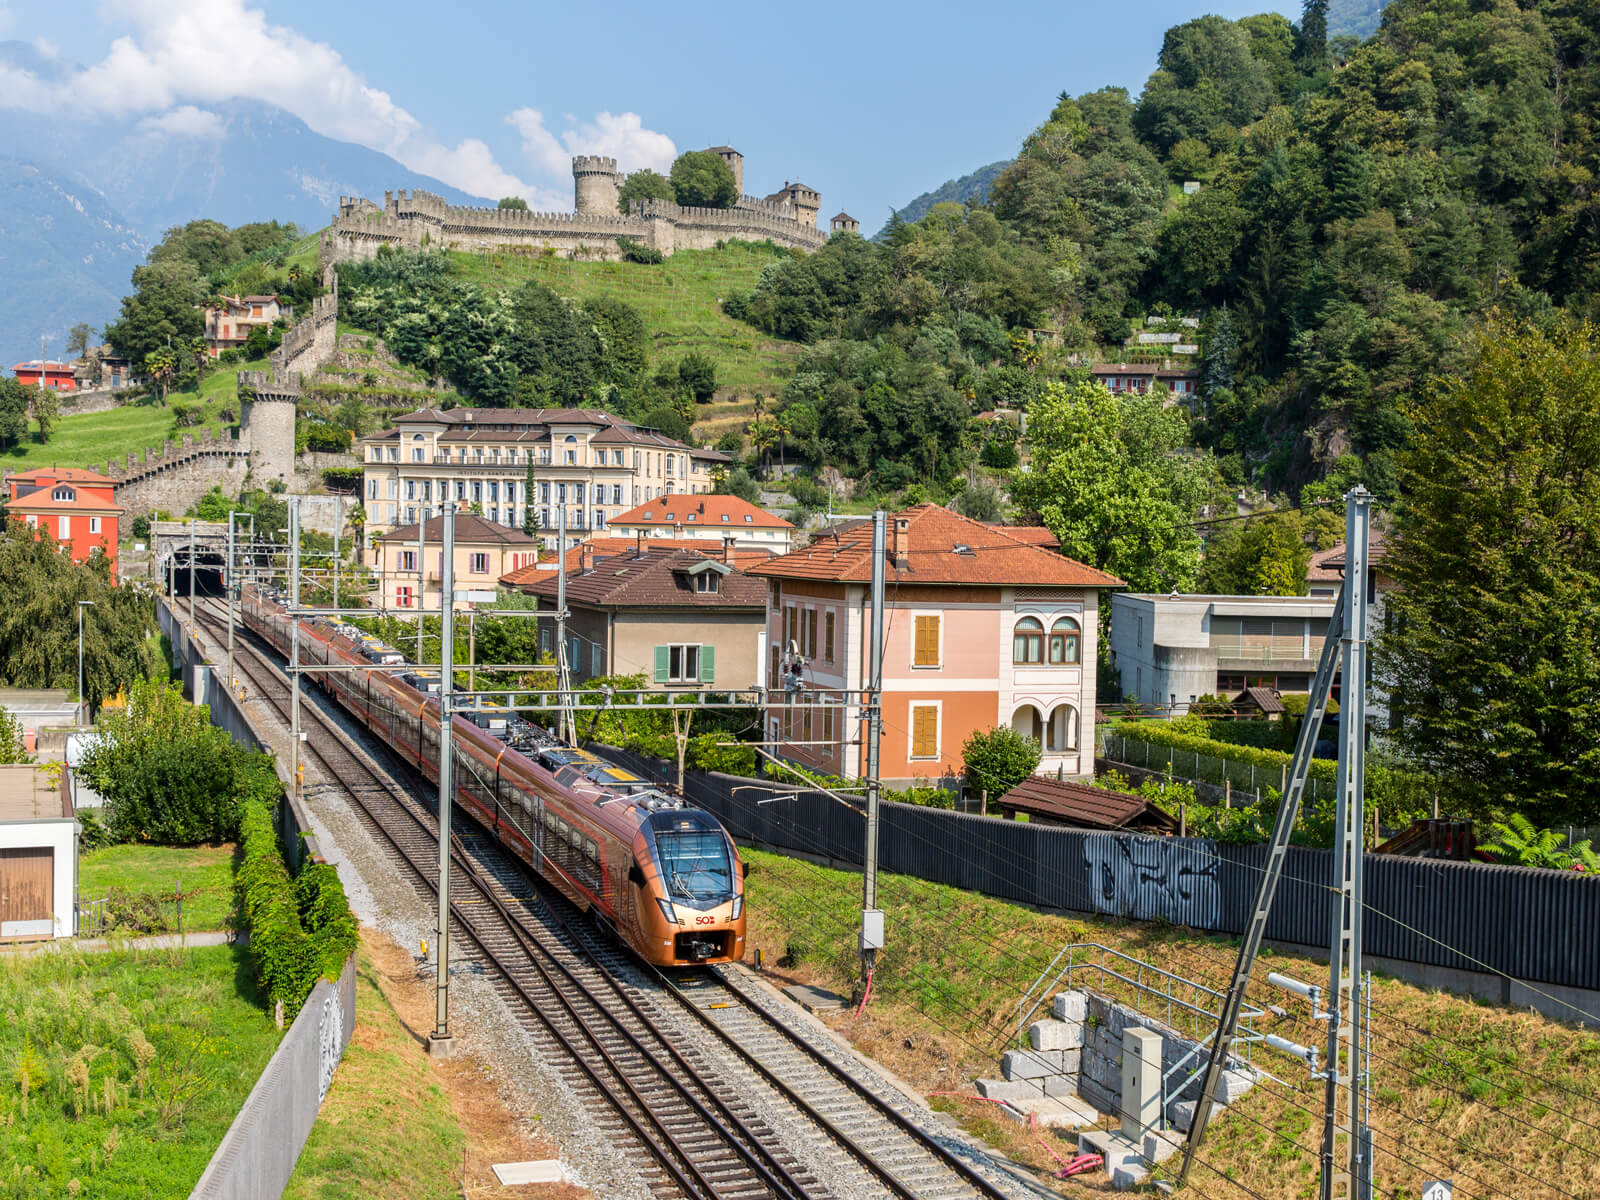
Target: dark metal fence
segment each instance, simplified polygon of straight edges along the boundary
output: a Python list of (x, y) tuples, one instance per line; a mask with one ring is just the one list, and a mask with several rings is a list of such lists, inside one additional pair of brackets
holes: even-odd
[[(1232, 935), (1243, 933), (1265, 863), (1266, 847), (1219, 844), (1209, 840), (1085, 832), (892, 803), (883, 806), (880, 842), (882, 869), (1034, 906), (1172, 923)], [(1518, 980), (1600, 990), (1600, 879), (1577, 873), (1368, 854), (1366, 861), (1365, 951), (1372, 956), (1462, 971), (1503, 973)], [(684, 779), (688, 799), (719, 817), (736, 840), (847, 867), (860, 867), (864, 829), (859, 804), (781, 783), (692, 771)], [(1331, 929), (1331, 851), (1292, 847), (1266, 934), (1273, 940), (1312, 947), (1327, 944)], [(608, 749), (604, 752), (647, 776), (668, 777), (668, 765), (636, 753)]]

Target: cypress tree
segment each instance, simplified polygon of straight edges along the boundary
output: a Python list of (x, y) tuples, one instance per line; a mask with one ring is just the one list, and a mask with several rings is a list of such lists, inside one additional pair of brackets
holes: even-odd
[(1304, 0), (1302, 16), (1297, 32), (1296, 57), (1302, 73), (1309, 75), (1326, 66), (1328, 61), (1327, 42), (1327, 0)]

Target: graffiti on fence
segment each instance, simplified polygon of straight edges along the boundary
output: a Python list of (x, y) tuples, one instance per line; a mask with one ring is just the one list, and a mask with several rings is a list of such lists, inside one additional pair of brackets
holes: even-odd
[(1217, 927), (1222, 917), (1222, 900), (1214, 842), (1102, 834), (1085, 836), (1084, 850), (1092, 898), (1098, 912), (1144, 920), (1161, 919), (1176, 924), (1205, 929)]

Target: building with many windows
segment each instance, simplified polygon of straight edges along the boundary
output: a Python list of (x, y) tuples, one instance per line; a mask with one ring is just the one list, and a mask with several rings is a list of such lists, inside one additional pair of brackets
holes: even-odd
[[(368, 529), (381, 532), (437, 514), (449, 498), (477, 510), (492, 523), (520, 529), (530, 505), (544, 534), (553, 534), (565, 507), (570, 541), (608, 528), (611, 518), (646, 501), (678, 493), (711, 493), (713, 469), (729, 459), (716, 451), (695, 448), (597, 409), (490, 409), (462, 407), (446, 411), (423, 409), (396, 418), (391, 429), (362, 439), (363, 497)], [(534, 478), (530, 494), (527, 476), (531, 462)]]
[[(1041, 771), (1076, 776), (1093, 773), (1098, 592), (1124, 586), (1119, 579), (1038, 545), (1037, 532), (982, 524), (930, 503), (889, 515), (886, 546), (880, 774), (895, 784), (952, 780), (962, 772), (962, 744), (972, 732), (1007, 725), (1040, 741)], [(790, 761), (850, 779), (865, 774), (859, 691), (867, 685), (871, 639), (872, 521), (867, 518), (822, 531), (803, 549), (747, 568), (767, 582), (768, 686), (801, 706), (774, 708), (767, 715), (767, 737)]]
[(56, 542), (79, 564), (98, 551), (108, 557), (113, 581), (117, 573), (118, 521), (124, 510), (114, 499), (115, 480), (88, 470), (44, 468), (8, 476), (9, 494), (6, 507), (11, 517), (22, 521)]

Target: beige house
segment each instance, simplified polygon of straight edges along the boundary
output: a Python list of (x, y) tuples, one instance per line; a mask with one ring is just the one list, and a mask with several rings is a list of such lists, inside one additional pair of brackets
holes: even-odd
[(712, 543), (706, 553), (717, 553), (716, 547), (731, 537), (738, 550), (761, 550), (771, 554), (787, 553), (792, 547), (796, 530), (792, 523), (738, 497), (729, 495), (671, 494), (642, 504), (611, 519), (609, 529), (614, 535), (697, 540)]
[[(362, 495), (369, 529), (384, 531), (438, 514), (444, 501), (479, 506), (489, 522), (520, 530), (529, 506), (536, 511), (540, 530), (547, 538), (555, 532), (565, 507), (570, 545), (591, 532), (604, 532), (614, 517), (646, 501), (681, 493), (709, 494), (714, 488), (713, 470), (729, 458), (713, 450), (697, 449), (602, 411), (585, 409), (455, 409), (445, 411), (426, 409), (395, 418), (393, 429), (362, 439), (360, 451), (364, 467)], [(530, 463), (534, 469), (531, 490), (528, 477)]]
[[(744, 574), (716, 551), (638, 547), (609, 557), (583, 559), (566, 583), (568, 656), (575, 683), (606, 675), (643, 675), (660, 688), (744, 689), (759, 686), (765, 627), (765, 584)], [(522, 571), (505, 580), (506, 585), (538, 598), (540, 608), (554, 608), (559, 584), (555, 571)], [(554, 631), (549, 623), (540, 623), (541, 651), (554, 653)]]
[(209, 357), (217, 358), (224, 350), (242, 348), (255, 327), (269, 327), (281, 317), (289, 316), (288, 311), (282, 307), (276, 295), (222, 297), (221, 304), (208, 307), (204, 311), (205, 331)]
[[(379, 577), (380, 605), (383, 610), (414, 610), (419, 607), (437, 612), (441, 607), (441, 590), (443, 517), (429, 518), (420, 529), (416, 523), (390, 531), (377, 539), (374, 565)], [(457, 610), (470, 609), (475, 603), (493, 601), (500, 576), (535, 562), (538, 549), (537, 542), (517, 529), (506, 528), (477, 515), (457, 513), (453, 538), (454, 603)]]

